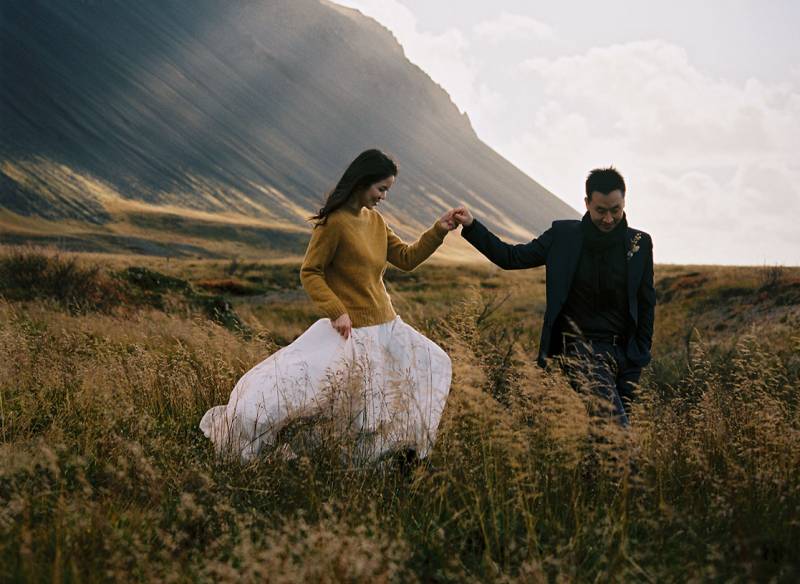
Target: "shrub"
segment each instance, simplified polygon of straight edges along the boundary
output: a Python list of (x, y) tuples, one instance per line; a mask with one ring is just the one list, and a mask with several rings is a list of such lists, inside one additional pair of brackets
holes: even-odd
[(113, 279), (109, 277), (99, 266), (82, 266), (75, 257), (67, 257), (30, 248), (14, 248), (0, 257), (0, 295), (10, 300), (33, 300), (42, 299), (51, 300), (72, 311), (109, 310), (125, 301), (124, 289)]

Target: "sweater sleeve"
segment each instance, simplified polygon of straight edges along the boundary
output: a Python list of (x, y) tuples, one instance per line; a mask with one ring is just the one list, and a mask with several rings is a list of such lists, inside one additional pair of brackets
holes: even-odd
[(448, 231), (437, 222), (433, 226), (423, 233), (415, 243), (407, 244), (398, 237), (388, 225), (386, 225), (388, 243), (387, 248), (387, 261), (405, 271), (411, 271), (433, 254), (436, 249), (441, 245)]
[(326, 224), (317, 226), (312, 231), (311, 237), (300, 271), (301, 282), (308, 295), (323, 314), (333, 320), (337, 318), (346, 312), (345, 306), (329, 286), (325, 278), (325, 269), (332, 261), (339, 243), (340, 235), (340, 227), (329, 220)]

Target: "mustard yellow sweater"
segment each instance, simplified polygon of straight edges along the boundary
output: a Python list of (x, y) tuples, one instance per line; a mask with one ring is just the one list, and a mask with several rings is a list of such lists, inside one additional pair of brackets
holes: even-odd
[(350, 317), (353, 327), (364, 327), (391, 321), (396, 315), (382, 278), (388, 261), (402, 270), (411, 271), (425, 260), (441, 245), (448, 231), (437, 223), (420, 236), (419, 241), (407, 245), (388, 227), (379, 212), (363, 208), (359, 211), (341, 207), (329, 215), (326, 224), (314, 227), (300, 272), (301, 282), (307, 293), (323, 314), (333, 320), (346, 312)]

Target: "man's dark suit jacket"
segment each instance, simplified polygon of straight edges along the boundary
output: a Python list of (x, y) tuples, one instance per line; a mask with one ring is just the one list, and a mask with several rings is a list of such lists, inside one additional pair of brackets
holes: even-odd
[[(546, 358), (553, 355), (552, 347), (561, 347), (553, 338), (555, 325), (568, 296), (580, 256), (583, 238), (580, 220), (569, 220), (555, 221), (550, 228), (529, 243), (512, 245), (501, 240), (476, 219), (471, 225), (462, 229), (462, 236), (490, 260), (503, 269), (523, 269), (546, 265), (546, 309), (539, 348), (538, 363), (544, 367)], [(627, 261), (628, 302), (631, 321), (627, 337), (626, 355), (633, 364), (642, 367), (650, 362), (656, 298), (653, 280), (652, 239), (647, 233), (628, 228), (626, 237)], [(638, 233), (637, 250), (632, 249)]]

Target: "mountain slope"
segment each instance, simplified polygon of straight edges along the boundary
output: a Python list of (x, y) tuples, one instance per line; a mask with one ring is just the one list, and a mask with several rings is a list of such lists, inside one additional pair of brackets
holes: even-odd
[(543, 230), (555, 218), (576, 216), (575, 212), (482, 143), (444, 91), (405, 57), (401, 47), (387, 29), (357, 12), (317, 0), (165, 0), (60, 2), (56, 0), (6, 0), (1, 7), (0, 128), (0, 242), (49, 241), (65, 247), (132, 251), (142, 253), (220, 255), (302, 252), (309, 230), (303, 219), (316, 210), (347, 164), (359, 151), (375, 145), (393, 154), (401, 164), (400, 176), (384, 212), (402, 235), (412, 238), (446, 208), (464, 201), (501, 234), (519, 241)]

